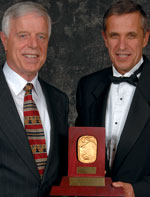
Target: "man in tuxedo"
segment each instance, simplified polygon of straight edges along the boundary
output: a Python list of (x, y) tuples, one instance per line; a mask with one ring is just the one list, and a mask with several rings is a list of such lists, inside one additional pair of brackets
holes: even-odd
[(102, 34), (112, 62), (112, 66), (92, 74), (83, 77), (79, 82), (77, 90), (77, 109), (78, 115), (76, 121), (76, 126), (105, 127), (106, 133), (106, 176), (111, 176), (113, 181), (112, 185), (115, 187), (123, 187), (126, 197), (146, 197), (150, 196), (150, 123), (150, 108), (149, 104), (150, 100), (150, 63), (147, 57), (143, 55), (143, 48), (147, 45), (149, 36), (149, 30), (147, 20), (147, 16), (140, 5), (130, 0), (121, 0), (112, 4), (105, 14), (103, 21), (103, 32)]
[(0, 153), (0, 197), (48, 197), (52, 185), (58, 184), (61, 178), (67, 171), (67, 151), (68, 109), (68, 99), (66, 95), (54, 87), (48, 84), (38, 77), (38, 72), (43, 65), (46, 59), (48, 43), (51, 32), (51, 20), (45, 8), (39, 4), (32, 2), (21, 2), (12, 6), (5, 11), (2, 21), (2, 27), (1, 38), (6, 54), (6, 61), (0, 72)]

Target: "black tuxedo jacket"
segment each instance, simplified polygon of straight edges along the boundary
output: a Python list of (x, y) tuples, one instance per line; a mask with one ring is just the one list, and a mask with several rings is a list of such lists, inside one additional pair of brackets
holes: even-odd
[[(136, 197), (150, 197), (150, 63), (148, 59), (144, 56), (144, 66), (138, 83), (133, 98), (127, 118), (118, 146), (115, 158), (112, 169), (109, 175), (112, 177), (113, 181), (121, 181), (126, 182), (132, 184), (135, 192)], [(77, 92), (77, 108), (78, 116), (76, 120), (76, 126), (105, 126), (105, 113), (107, 98), (108, 93), (110, 85), (110, 77), (112, 74), (112, 68), (110, 67), (84, 77), (79, 81)], [(108, 167), (106, 161), (106, 169), (109, 173)]]
[(46, 167), (44, 175), (42, 181), (41, 181), (28, 141), (25, 131), (16, 108), (15, 104), (4, 76), (2, 70), (0, 70), (0, 197), (48, 197), (49, 192), (52, 185), (59, 183), (61, 176), (67, 174), (67, 147), (68, 141), (67, 137), (68, 129), (68, 99), (66, 95), (60, 91), (41, 80), (40, 81), (46, 100), (51, 123), (50, 150)]

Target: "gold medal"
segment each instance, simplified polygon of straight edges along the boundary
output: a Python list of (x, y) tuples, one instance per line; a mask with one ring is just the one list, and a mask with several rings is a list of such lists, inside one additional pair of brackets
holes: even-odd
[(78, 140), (78, 146), (77, 144), (78, 152), (78, 160), (82, 163), (92, 163), (96, 161), (97, 153), (97, 141), (95, 137), (94, 136), (90, 136), (86, 135), (85, 136), (81, 136)]

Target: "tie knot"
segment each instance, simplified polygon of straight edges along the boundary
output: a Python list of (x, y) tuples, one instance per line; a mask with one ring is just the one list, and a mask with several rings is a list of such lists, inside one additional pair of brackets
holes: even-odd
[(25, 92), (30, 91), (33, 89), (33, 84), (31, 83), (27, 83), (25, 87), (24, 86), (24, 91), (27, 91)]

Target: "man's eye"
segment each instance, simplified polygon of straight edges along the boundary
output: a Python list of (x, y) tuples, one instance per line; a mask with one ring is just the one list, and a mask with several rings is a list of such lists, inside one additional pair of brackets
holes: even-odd
[(110, 37), (113, 39), (117, 39), (118, 38), (118, 34), (110, 34)]
[(136, 34), (129, 34), (128, 37), (129, 39), (133, 39), (136, 38)]
[(38, 35), (38, 39), (43, 40), (46, 38), (44, 35)]
[(19, 38), (26, 38), (28, 36), (25, 34), (19, 34)]

